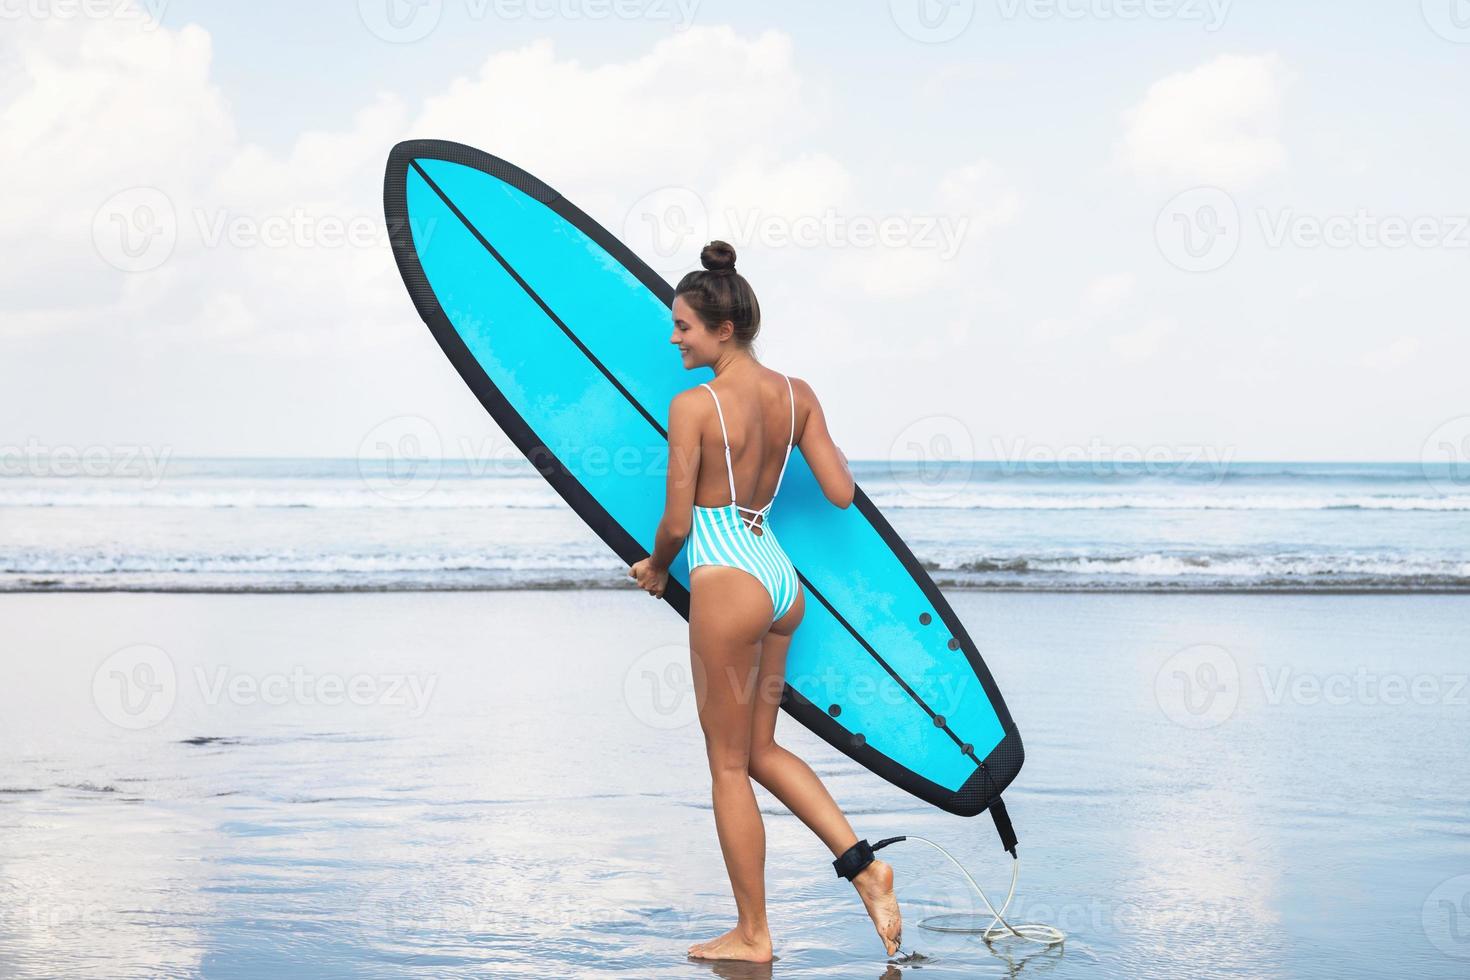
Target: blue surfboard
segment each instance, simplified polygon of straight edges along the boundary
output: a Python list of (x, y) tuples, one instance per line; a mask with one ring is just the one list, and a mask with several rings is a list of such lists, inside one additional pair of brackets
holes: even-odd
[[(481, 151), (448, 141), (413, 140), (395, 146), (385, 168), (384, 205), (394, 256), (418, 312), (459, 373), (497, 423), (573, 510), (629, 565), (649, 553), (664, 504), (668, 407), (676, 393), (713, 377), (708, 368), (686, 372), (669, 343), (673, 289), (640, 258), (560, 194), (520, 168)], [(969, 817), (987, 809), (1018, 774), (1025, 755), (1015, 725), (977, 648), (933, 581), (859, 486), (852, 508), (839, 509), (825, 499), (798, 446), (769, 516), (807, 591), (806, 615), (790, 646), (782, 708), (828, 743), (896, 786), (946, 811)], [(688, 619), (688, 563), (682, 553), (673, 565), (665, 600)]]

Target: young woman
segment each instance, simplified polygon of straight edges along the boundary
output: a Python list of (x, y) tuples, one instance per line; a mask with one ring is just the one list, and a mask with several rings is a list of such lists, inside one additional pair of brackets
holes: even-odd
[[(688, 273), (676, 287), (671, 342), (679, 348), (684, 368), (712, 367), (716, 379), (678, 394), (670, 406), (667, 496), (652, 555), (631, 567), (629, 575), (654, 597), (664, 594), (670, 566), (688, 538), (691, 600), (689, 622), (693, 675), (711, 775), (716, 828), (738, 910), (738, 924), (724, 935), (689, 947), (691, 957), (764, 961), (772, 959), (764, 892), (765, 835), (750, 779), (759, 782), (804, 822), (838, 857), (851, 860), (859, 839), (822, 783), (805, 762), (773, 741), (787, 652), (806, 607), (803, 589), (767, 518), (793, 446), (798, 446), (829, 502), (844, 509), (853, 501), (854, 483), (846, 458), (830, 438), (818, 399), (807, 384), (760, 365), (751, 348), (760, 326), (758, 302), (748, 282), (736, 272), (734, 248), (716, 240), (700, 254), (704, 270)], [(890, 865), (874, 859), (850, 877), (890, 955), (899, 949), (901, 922)]]

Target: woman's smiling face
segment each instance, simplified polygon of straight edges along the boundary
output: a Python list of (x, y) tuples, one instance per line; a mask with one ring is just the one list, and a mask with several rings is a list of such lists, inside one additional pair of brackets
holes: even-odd
[(669, 341), (680, 349), (682, 363), (686, 370), (704, 366), (712, 366), (718, 361), (723, 341), (733, 336), (733, 325), (728, 323), (720, 325), (724, 328), (721, 332), (711, 331), (685, 300), (682, 296), (676, 296), (672, 305), (673, 331)]

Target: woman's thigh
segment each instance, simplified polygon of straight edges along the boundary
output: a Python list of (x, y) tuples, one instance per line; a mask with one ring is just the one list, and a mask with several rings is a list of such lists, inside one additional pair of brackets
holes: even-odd
[(761, 583), (744, 570), (715, 566), (700, 566), (691, 573), (690, 644), (696, 701), (711, 768), (745, 768), (748, 763), (752, 713), (757, 703), (761, 642), (770, 626), (771, 599)]
[(805, 598), (804, 589), (799, 587), (797, 598), (785, 615), (772, 625), (762, 641), (756, 688), (757, 698), (752, 717), (751, 750), (755, 752), (774, 744), (774, 732), (782, 694), (785, 686), (786, 656), (795, 631), (804, 616)]

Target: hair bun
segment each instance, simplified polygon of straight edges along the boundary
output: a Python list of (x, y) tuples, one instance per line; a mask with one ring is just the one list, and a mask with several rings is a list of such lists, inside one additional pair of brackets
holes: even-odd
[(704, 268), (710, 272), (720, 274), (733, 274), (735, 271), (736, 253), (734, 248), (725, 241), (715, 240), (708, 243), (701, 251), (700, 260)]

